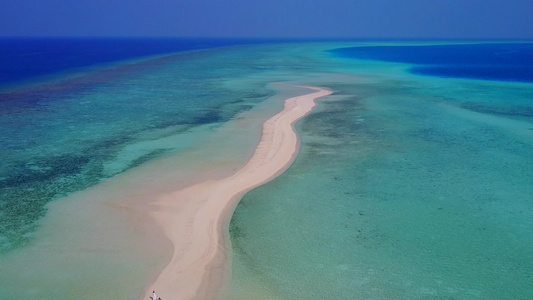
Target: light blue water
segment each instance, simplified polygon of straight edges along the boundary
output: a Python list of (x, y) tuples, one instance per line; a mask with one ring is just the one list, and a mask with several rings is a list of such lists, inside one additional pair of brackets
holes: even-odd
[[(0, 230), (0, 268), (15, 270), (2, 276), (0, 299), (16, 297), (29, 283), (33, 286), (22, 298), (56, 299), (60, 294), (90, 298), (102, 291), (117, 291), (116, 298), (135, 297), (142, 287), (128, 285), (144, 281), (135, 275), (135, 261), (147, 253), (136, 253), (140, 245), (107, 236), (102, 240), (128, 245), (119, 252), (84, 252), (78, 256), (66, 251), (76, 264), (66, 264), (50, 250), (62, 245), (49, 230), (38, 231), (48, 202), (170, 153), (179, 158), (181, 153), (194, 154), (213, 130), (272, 96), (271, 82), (324, 86), (336, 94), (321, 100), (317, 111), (296, 125), (302, 137), (301, 153), (292, 167), (278, 178), (246, 195), (237, 208), (230, 226), (233, 246), (233, 276), (222, 299), (532, 299), (533, 232), (533, 164), (532, 84), (435, 78), (408, 74), (409, 65), (337, 58), (325, 50), (353, 46), (360, 43), (297, 43), (281, 45), (256, 45), (201, 51), (96, 70), (48, 83), (2, 93), (0, 108), (1, 145), (3, 162), (0, 166)], [(91, 213), (78, 209), (66, 222), (91, 222)], [(129, 170), (132, 177), (157, 182), (158, 176), (139, 169)], [(109, 267), (111, 278), (116, 278), (116, 290), (98, 270)], [(31, 271), (39, 262), (52, 273)], [(250, 149), (237, 148), (227, 153), (247, 155)], [(101, 196), (89, 190), (79, 201)], [(228, 142), (217, 140), (208, 145), (215, 149)], [(83, 243), (84, 236), (73, 238), (74, 243)], [(74, 237), (78, 226), (66, 231)], [(34, 249), (35, 245), (47, 247), (45, 252)], [(138, 265), (153, 268), (152, 262)]]
[(337, 75), (337, 82), (326, 84), (339, 97), (338, 101), (321, 101), (319, 111), (304, 119), (298, 126), (302, 137), (301, 153), (292, 167), (275, 180), (248, 193), (237, 207), (230, 226), (234, 250), (234, 277), (226, 299), (411, 299), (531, 299), (533, 295), (533, 162), (533, 119), (530, 113), (533, 106), (533, 85), (527, 84), (434, 78), (411, 75), (399, 64), (337, 59), (337, 70), (360, 75), (360, 80), (346, 80)]
[[(0, 299), (22, 298), (27, 299), (92, 299), (106, 297), (130, 299), (140, 296), (143, 288), (166, 261), (168, 246), (157, 231), (152, 231), (140, 201), (151, 201), (162, 193), (171, 191), (189, 180), (186, 175), (204, 177), (200, 173), (211, 168), (228, 173), (246, 161), (259, 137), (260, 126), (256, 124), (281, 108), (282, 99), (269, 97), (275, 93), (270, 83), (312, 76), (305, 73), (315, 62), (293, 55), (288, 62), (280, 53), (278, 47), (265, 45), (260, 47), (246, 46), (193, 52), (116, 64), (75, 73), (58, 75), (43, 81), (5, 87), (1, 90), (0, 121), (3, 137), (0, 141), (3, 161), (0, 168), (1, 195), (0, 204), (0, 269), (11, 271), (0, 274)], [(226, 129), (226, 123), (233, 121), (247, 125), (241, 128)], [(250, 120), (241, 120), (246, 111), (254, 112)], [(302, 46), (298, 46), (288, 52), (298, 53)], [(219, 138), (219, 130), (226, 132)], [(295, 94), (289, 91), (287, 97)]]

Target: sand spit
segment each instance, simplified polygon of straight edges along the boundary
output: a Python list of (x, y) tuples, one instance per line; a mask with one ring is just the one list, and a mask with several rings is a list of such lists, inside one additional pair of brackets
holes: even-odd
[(157, 222), (173, 245), (173, 255), (170, 261), (153, 282), (146, 287), (141, 299), (145, 300), (150, 297), (153, 289), (164, 300), (181, 299), (212, 299), (222, 285), (228, 272), (227, 255), (231, 250), (227, 239), (228, 221), (235, 206), (244, 193), (274, 178), (289, 167), (298, 153), (299, 141), (293, 125), (315, 107), (315, 99), (331, 94), (331, 91), (314, 87), (307, 87), (315, 92), (287, 99), (283, 110), (264, 123), (261, 139), (252, 156), (242, 169), (230, 176), (220, 179), (201, 182), (160, 197), (152, 204), (150, 214)]

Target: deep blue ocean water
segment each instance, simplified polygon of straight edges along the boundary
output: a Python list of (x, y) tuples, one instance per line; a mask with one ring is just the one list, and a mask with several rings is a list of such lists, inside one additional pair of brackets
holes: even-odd
[(330, 50), (334, 54), (341, 57), (361, 59), (379, 60), (384, 61), (406, 63), (416, 65), (408, 70), (412, 73), (421, 75), (503, 81), (533, 82), (533, 43), (477, 43), (475, 44), (420, 45), (384, 46), (368, 46), (341, 48)]
[(5, 38), (0, 40), (0, 84), (32, 78), (37, 76), (48, 75), (58, 72), (124, 60), (147, 56), (194, 50), (260, 42), (264, 41), (245, 39), (240, 39), (172, 38)]

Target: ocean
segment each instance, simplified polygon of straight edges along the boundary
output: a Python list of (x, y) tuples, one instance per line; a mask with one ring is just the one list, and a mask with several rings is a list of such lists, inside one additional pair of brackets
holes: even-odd
[(352, 47), (332, 49), (331, 52), (342, 57), (377, 60), (406, 63), (411, 64), (409, 71), (414, 74), (427, 75), (451, 78), (464, 78), (501, 81), (533, 82), (533, 44), (524, 42), (502, 43), (495, 42), (489, 43), (478, 43), (427, 45), (376, 46)]
[[(175, 148), (186, 147), (182, 142), (170, 141), (163, 145), (150, 144), (127, 154), (116, 155), (126, 146), (140, 142), (148, 135), (148, 140), (155, 140), (198, 126), (226, 121), (248, 106), (233, 105), (233, 109), (223, 111), (217, 108), (227, 103), (245, 101), (221, 94), (214, 94), (208, 89), (200, 89), (193, 86), (208, 85), (209, 78), (217, 77), (218, 70), (202, 70), (201, 63), (208, 68), (206, 60), (197, 64), (194, 57), (203, 54), (191, 53), (172, 58), (172, 53), (207, 47), (218, 47), (239, 43), (231, 40), (113, 39), (35, 39), (9, 39), (3, 41), (1, 82), (0, 121), (3, 138), (0, 142), (4, 161), (0, 168), (0, 187), (2, 191), (2, 220), (0, 224), (0, 253), (25, 244), (34, 229), (35, 221), (45, 214), (45, 205), (51, 200), (85, 188)], [(267, 95), (268, 91), (257, 90), (257, 98)], [(190, 61), (178, 62), (181, 57)], [(174, 77), (175, 73), (187, 75)], [(154, 56), (166, 52), (166, 56)]]
[(260, 128), (238, 129), (232, 124), (250, 112), (266, 118), (282, 106), (272, 83), (320, 86), (334, 91), (334, 95), (320, 100), (318, 109), (296, 125), (301, 138), (301, 152), (292, 166), (278, 178), (244, 195), (231, 220), (232, 276), (219, 299), (532, 299), (533, 230), (533, 164), (533, 129), (532, 43), (339, 41), (335, 42), (295, 42), (207, 40), (154, 40), (150, 43), (134, 40), (47, 40), (1, 41), (0, 62), (0, 117), (2, 162), (0, 169), (0, 269), (11, 270), (0, 275), (0, 299), (17, 297), (25, 299), (91, 299), (104, 296), (126, 299), (139, 297), (143, 286), (165, 262), (165, 253), (130, 225), (143, 221), (142, 215), (122, 213), (135, 196), (151, 189), (165, 189), (215, 169), (231, 169), (243, 164), (258, 140)]
[(188, 38), (175, 39), (171, 38), (61, 38), (44, 38), (0, 38), (0, 84), (5, 84), (9, 82), (17, 82), (38, 77), (45, 77), (55, 74), (70, 73), (93, 67), (100, 67), (108, 63), (150, 56), (165, 55), (171, 53), (213, 48), (243, 44), (264, 43), (268, 40), (238, 39)]
[[(533, 89), (529, 77), (521, 78), (519, 73), (495, 80), (493, 69), (483, 61), (483, 69), (447, 76), (458, 71), (455, 64), (450, 65), (450, 71), (419, 75), (420, 64), (445, 68), (451, 56), (468, 57), (474, 49), (494, 49), (492, 44), (472, 46), (390, 42), (381, 44), (363, 43), (363, 49), (339, 45), (323, 46), (330, 55), (321, 56), (330, 63), (327, 76), (313, 84), (324, 85), (334, 91), (334, 97), (322, 101), (318, 110), (298, 124), (302, 145), (298, 158), (290, 169), (274, 180), (245, 195), (236, 210), (230, 226), (234, 252), (233, 282), (226, 299), (526, 299), (533, 297), (533, 240), (531, 235), (533, 210), (533, 130), (532, 121)], [(524, 53), (513, 48), (528, 50), (525, 57), (531, 57), (531, 44), (497, 45), (523, 57)], [(404, 57), (414, 49), (414, 54), (426, 56), (407, 63)], [(346, 51), (364, 51), (367, 56), (345, 55)], [(526, 58), (521, 66), (531, 71), (533, 64)], [(487, 77), (479, 72), (489, 70)]]

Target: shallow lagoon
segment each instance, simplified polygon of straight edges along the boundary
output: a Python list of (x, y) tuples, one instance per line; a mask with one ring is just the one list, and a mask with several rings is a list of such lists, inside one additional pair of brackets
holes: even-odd
[(292, 167), (275, 180), (247, 194), (237, 208), (230, 227), (235, 250), (234, 259), (236, 282), (231, 286), (228, 299), (247, 299), (257, 290), (263, 291), (263, 299), (500, 299), (504, 298), (527, 299), (532, 298), (533, 240), (530, 233), (533, 228), (533, 180), (533, 130), (531, 114), (533, 91), (531, 84), (415, 76), (407, 72), (409, 66), (391, 63), (337, 59), (343, 72), (359, 76), (360, 80), (342, 80), (324, 85), (334, 90), (339, 100), (322, 102), (320, 110), (299, 123), (302, 140), (301, 154)]
[[(4, 250), (0, 265), (12, 270), (0, 286), (1, 294), (9, 298), (29, 284), (28, 297), (57, 298), (57, 294), (82, 293), (91, 299), (113, 289), (98, 272), (98, 266), (106, 266), (119, 287), (116, 297), (134, 297), (140, 293), (143, 278), (152, 276), (164, 261), (164, 253), (150, 250), (140, 234), (122, 226), (98, 242), (112, 240), (118, 243), (104, 251), (80, 256), (75, 266), (60, 268), (55, 255), (36, 248), (46, 244), (56, 250), (62, 237), (40, 227), (56, 211), (69, 213), (68, 198), (45, 205), (49, 200), (104, 181), (76, 198), (87, 201), (105, 189), (119, 192), (137, 179), (148, 187), (174, 181), (171, 167), (178, 169), (178, 181), (214, 166), (231, 169), (247, 158), (260, 129), (235, 131), (236, 142), (227, 148), (228, 139), (215, 139), (211, 134), (246, 111), (264, 104), (263, 117), (274, 111), (280, 104), (267, 105), (274, 91), (268, 86), (272, 82), (315, 85), (332, 89), (336, 94), (321, 101), (317, 110), (297, 125), (302, 139), (301, 153), (291, 168), (275, 180), (247, 194), (239, 204), (230, 225), (233, 247), (233, 275), (222, 299), (322, 299), (500, 299), (505, 298), (528, 299), (532, 298), (533, 242), (533, 208), (531, 203), (533, 170), (532, 84), (416, 76), (407, 72), (408, 64), (336, 58), (325, 50), (356, 45), (352, 43), (295, 44), (242, 46), (188, 53), (96, 71), (45, 91), (48, 98), (35, 102), (16, 102), (22, 106), (3, 106), (2, 125), (12, 160), (4, 162), (2, 182), (21, 184), (7, 189), (16, 195), (3, 200), (2, 223), (10, 237), (2, 239)], [(61, 276), (46, 276), (46, 272), (31, 275), (31, 262), (42, 262)], [(114, 234), (130, 233), (132, 240), (114, 240)], [(20, 128), (17, 117), (26, 117), (31, 122)], [(64, 221), (74, 223), (84, 219), (75, 214)], [(211, 149), (224, 149), (218, 161)], [(73, 226), (70, 233), (74, 236), (81, 227)], [(17, 198), (17, 206), (4, 204)], [(113, 219), (101, 227), (114, 227)], [(123, 255), (111, 249), (121, 249), (130, 255)], [(124, 215), (118, 224), (129, 224)], [(9, 180), (13, 174), (24, 180)], [(26, 205), (18, 195), (29, 199)], [(99, 220), (88, 219), (86, 225)], [(121, 173), (112, 181), (106, 179)]]

